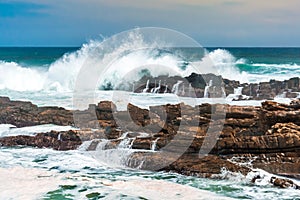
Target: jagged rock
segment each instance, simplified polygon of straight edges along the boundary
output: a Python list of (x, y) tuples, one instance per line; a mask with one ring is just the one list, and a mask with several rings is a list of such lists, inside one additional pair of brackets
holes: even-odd
[[(150, 81), (148, 93), (152, 89), (158, 85), (155, 85), (155, 81), (163, 80), (162, 89), (158, 93), (163, 93), (166, 91), (169, 93), (173, 91), (171, 89), (174, 84), (181, 80), (186, 89), (190, 84), (192, 88), (192, 95), (190, 92), (178, 93), (179, 96), (188, 96), (202, 98), (204, 97), (204, 89), (211, 79), (214, 84), (212, 85), (218, 87), (223, 87), (225, 91), (226, 95), (233, 94), (235, 88), (243, 87), (242, 91), (242, 95), (245, 95), (249, 97), (248, 99), (261, 100), (273, 100), (276, 96), (280, 96), (290, 98), (295, 98), (298, 96), (298, 92), (300, 92), (300, 81), (299, 77), (295, 77), (288, 80), (282, 81), (270, 80), (269, 82), (251, 83), (244, 83), (242, 84), (237, 81), (225, 79), (219, 76), (212, 74), (200, 74), (192, 73), (189, 77), (185, 77), (173, 76), (175, 77), (161, 76), (156, 77), (146, 76), (142, 77), (139, 81), (136, 82), (136, 88), (135, 92), (139, 93), (143, 91), (146, 87), (146, 83), (148, 80)], [(220, 93), (215, 96), (222, 96), (223, 91), (219, 89)], [(167, 91), (166, 86), (168, 86)]]

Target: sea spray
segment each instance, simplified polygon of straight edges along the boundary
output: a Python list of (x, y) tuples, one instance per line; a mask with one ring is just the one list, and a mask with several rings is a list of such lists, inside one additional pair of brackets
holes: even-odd
[[(201, 73), (214, 73), (228, 79), (240, 81), (241, 83), (246, 82), (256, 82), (269, 81), (270, 79), (283, 80), (300, 75), (299, 65), (295, 63), (253, 63), (247, 60), (247, 57), (243, 58), (235, 58), (229, 50), (221, 49), (214, 49), (208, 52), (200, 59), (186, 61), (185, 67), (182, 67), (183, 58), (188, 59), (188, 56), (182, 57), (174, 52), (160, 52), (155, 49), (155, 44), (152, 43), (151, 50), (147, 51), (132, 52), (128, 54), (122, 55), (122, 49), (127, 48), (137, 49), (146, 45), (138, 33), (132, 33), (131, 38), (126, 41), (118, 48), (112, 49), (107, 52), (98, 48), (102, 41), (93, 40), (88, 43), (83, 45), (79, 50), (71, 53), (67, 53), (48, 66), (30, 66), (15, 62), (2, 60), (0, 63), (0, 90), (7, 89), (13, 91), (37, 91), (60, 92), (73, 91), (75, 82), (79, 71), (85, 63), (88, 63), (91, 57), (97, 60), (108, 59), (113, 56), (119, 55), (119, 59), (113, 63), (112, 68), (119, 70), (113, 70), (106, 72), (111, 75), (101, 82), (99, 88), (105, 88), (105, 84), (119, 84), (114, 81), (121, 78), (134, 66), (145, 66), (149, 64), (157, 64), (161, 65), (172, 66), (172, 70), (177, 73), (181, 73), (187, 76), (194, 72), (193, 66), (208, 66), (207, 68), (201, 67)], [(158, 69), (151, 70), (146, 73), (137, 73), (131, 80), (137, 80), (146, 74), (154, 76), (165, 75), (173, 75), (170, 70)], [(101, 54), (97, 52), (102, 51)]]

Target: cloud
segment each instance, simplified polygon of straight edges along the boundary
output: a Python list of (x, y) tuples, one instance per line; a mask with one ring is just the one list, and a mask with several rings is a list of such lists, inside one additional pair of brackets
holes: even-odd
[(17, 1), (3, 1), (5, 2), (0, 2), (0, 17), (10, 18), (19, 17), (17, 16), (28, 17), (32, 17), (39, 16), (47, 14), (42, 11), (49, 7), (43, 4), (33, 3)]
[(246, 4), (245, 3), (245, 1), (236, 1), (230, 0), (232, 1), (225, 1), (221, 3), (221, 5), (230, 6), (238, 6)]
[(88, 39), (96, 37), (101, 34), (107, 37), (122, 31), (137, 27), (153, 26), (169, 28), (177, 30), (192, 36), (204, 45), (216, 46), (225, 45), (245, 46), (281, 44), (281, 38), (290, 45), (300, 45), (300, 38), (295, 36), (300, 35), (300, 27), (295, 25), (299, 22), (300, 14), (298, 11), (300, 4), (300, 0), (274, 0), (270, 3), (269, 1), (247, 0), (155, 0), (148, 1), (134, 0), (45, 0), (0, 0), (0, 45), (8, 44), (23, 45), (46, 45), (50, 44), (61, 45), (79, 45)]
[[(95, 2), (110, 6), (119, 7), (125, 7), (129, 8), (129, 7), (133, 8), (150, 9), (154, 9), (165, 10), (165, 11), (179, 8), (183, 6), (192, 6), (203, 7), (216, 5), (218, 2), (218, 0), (203, 1), (195, 0), (188, 0), (190, 1), (182, 0), (153, 0), (149, 1), (133, 0), (125, 0), (127, 1), (121, 0), (109, 0), (111, 1), (103, 0), (99, 0)], [(89, 0), (92, 1), (94, 0)]]

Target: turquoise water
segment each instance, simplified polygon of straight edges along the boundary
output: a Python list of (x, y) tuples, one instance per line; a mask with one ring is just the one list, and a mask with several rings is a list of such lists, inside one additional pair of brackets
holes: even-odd
[[(0, 47), (0, 60), (7, 62), (15, 62), (23, 66), (48, 66), (55, 61), (62, 57), (64, 54), (74, 52), (80, 49), (80, 47), (17, 47)], [(248, 48), (240, 48), (236, 47), (232, 48), (226, 47), (216, 47), (214, 48), (206, 48), (209, 52), (213, 52), (214, 50), (221, 49), (227, 50), (233, 56), (238, 60), (244, 58), (249, 65), (254, 64), (292, 64), (300, 65), (300, 48)], [(198, 51), (198, 49), (188, 49), (186, 53), (193, 55), (194, 51)]]
[[(235, 65), (241, 72), (245, 72), (251, 74), (264, 75), (269, 75), (271, 80), (273, 75), (275, 79), (277, 74), (281, 75), (287, 79), (292, 77), (288, 76), (300, 76), (300, 48), (226, 48), (227, 51), (235, 57), (238, 62), (235, 63)], [(211, 51), (216, 49), (210, 49)]]
[[(300, 48), (270, 48), (272, 47), (266, 48), (252, 48), (248, 47), (250, 48), (222, 48), (220, 49), (225, 49), (231, 53), (236, 59), (246, 59), (247, 63), (252, 64), (293, 64), (300, 65)], [(209, 52), (215, 50), (220, 48), (208, 48)]]
[(79, 49), (80, 48), (70, 47), (21, 47), (17, 48), (13, 47), (0, 47), (0, 60), (4, 62), (13, 62), (17, 63), (22, 66), (27, 67), (34, 67), (32, 66), (41, 67), (46, 67), (57, 60), (65, 54), (68, 53), (73, 52)]

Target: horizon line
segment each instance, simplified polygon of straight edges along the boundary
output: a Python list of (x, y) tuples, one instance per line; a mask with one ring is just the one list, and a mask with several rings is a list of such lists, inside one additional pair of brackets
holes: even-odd
[[(15, 46), (1, 46), (0, 44), (0, 48), (81, 48), (82, 46), (83, 45), (78, 46), (60, 45), (50, 45), (48, 46), (44, 45), (40, 45), (34, 46), (36, 45), (31, 46), (27, 45)], [(204, 48), (300, 48), (300, 46), (201, 46)], [(200, 48), (198, 47), (190, 47), (193, 48)]]

